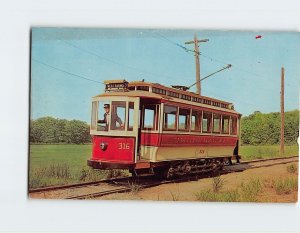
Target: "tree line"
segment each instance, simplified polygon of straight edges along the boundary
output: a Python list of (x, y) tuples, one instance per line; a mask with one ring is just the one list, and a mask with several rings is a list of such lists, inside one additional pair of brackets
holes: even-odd
[(55, 143), (78, 144), (91, 143), (90, 129), (89, 125), (85, 121), (75, 120), (58, 119), (51, 117), (44, 117), (34, 120), (30, 120), (30, 143)]
[[(264, 114), (256, 110), (254, 113), (241, 119), (241, 138), (242, 144), (253, 145), (268, 145), (279, 144), (280, 142), (281, 116), (279, 112), (270, 113)], [(299, 111), (297, 110), (285, 112), (284, 129), (284, 137), (285, 143), (290, 144), (296, 144), (299, 133)]]
[[(30, 125), (30, 143), (57, 143), (78, 144), (91, 143), (90, 127), (86, 122), (78, 120), (57, 119), (52, 117), (43, 117), (35, 120), (31, 120)], [(241, 122), (241, 142), (245, 145), (271, 145), (280, 143), (280, 132), (281, 122), (280, 113), (268, 113), (266, 114), (256, 111), (254, 113), (248, 116), (242, 117)], [(293, 111), (285, 112), (285, 143), (290, 144), (296, 144), (299, 133), (299, 113), (298, 109)]]

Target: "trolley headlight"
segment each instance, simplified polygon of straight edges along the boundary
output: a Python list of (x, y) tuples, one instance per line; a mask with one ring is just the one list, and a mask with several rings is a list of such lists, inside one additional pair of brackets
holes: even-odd
[(101, 150), (104, 151), (107, 149), (108, 145), (106, 142), (101, 142), (100, 145)]

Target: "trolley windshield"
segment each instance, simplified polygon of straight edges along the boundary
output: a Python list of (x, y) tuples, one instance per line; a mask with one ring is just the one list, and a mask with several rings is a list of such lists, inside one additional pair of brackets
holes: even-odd
[(100, 99), (96, 101), (93, 101), (92, 106), (91, 130), (94, 131), (103, 133), (108, 132), (116, 132), (129, 131), (133, 131), (135, 127), (135, 115), (134, 117), (135, 103), (133, 99), (133, 101), (127, 100), (117, 100)]

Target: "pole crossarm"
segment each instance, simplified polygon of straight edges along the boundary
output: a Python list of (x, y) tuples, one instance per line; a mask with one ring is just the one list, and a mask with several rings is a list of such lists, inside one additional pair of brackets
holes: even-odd
[[(203, 42), (207, 42), (210, 40), (208, 39), (203, 39), (201, 40), (196, 40), (198, 43)], [(195, 40), (191, 41), (185, 42), (185, 44), (191, 44), (195, 43)]]

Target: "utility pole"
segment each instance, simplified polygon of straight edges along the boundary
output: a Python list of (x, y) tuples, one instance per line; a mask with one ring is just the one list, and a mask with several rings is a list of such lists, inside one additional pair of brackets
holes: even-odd
[(191, 41), (185, 42), (185, 44), (194, 44), (195, 61), (196, 65), (196, 75), (197, 91), (197, 95), (198, 93), (201, 97), (201, 90), (200, 73), (200, 55), (198, 43), (204, 42), (208, 42), (209, 40), (210, 39), (205, 39), (199, 40), (197, 39), (197, 35), (195, 32), (194, 39), (195, 40)]
[(280, 91), (281, 97), (281, 129), (280, 146), (280, 154), (283, 155), (284, 153), (284, 67), (282, 67), (281, 70), (281, 93)]

